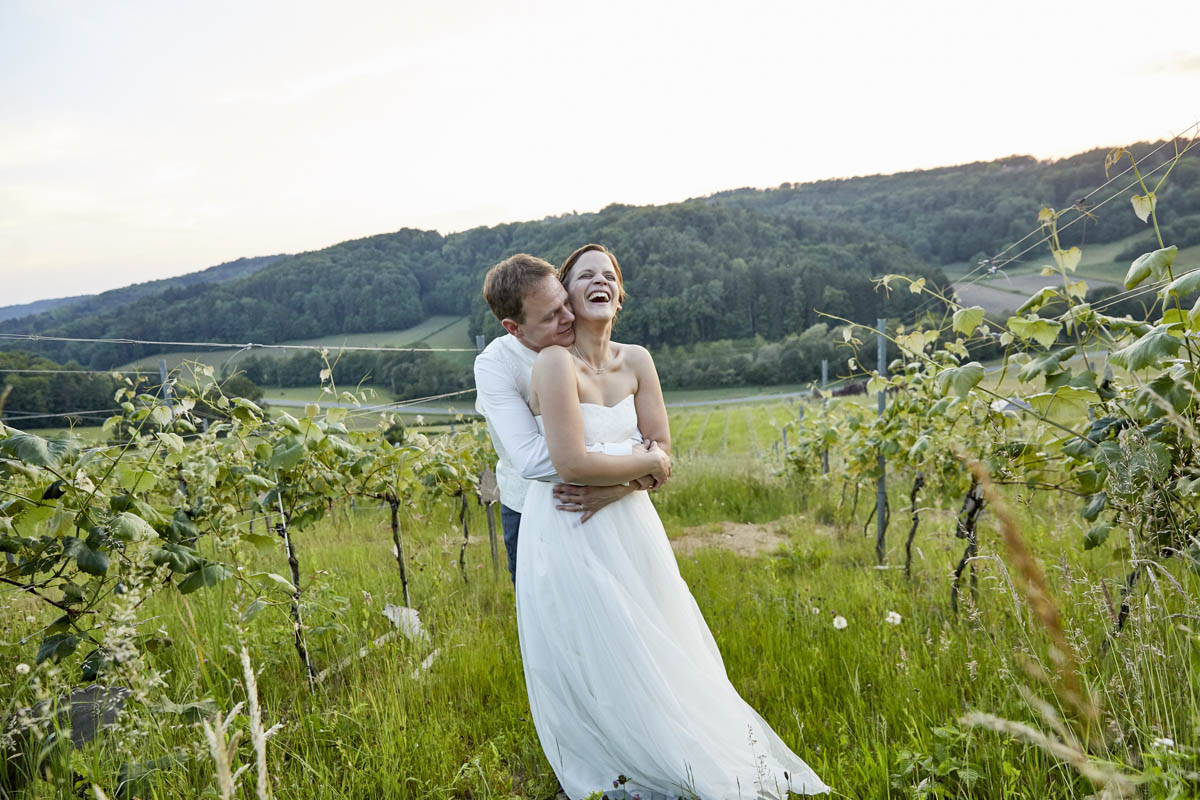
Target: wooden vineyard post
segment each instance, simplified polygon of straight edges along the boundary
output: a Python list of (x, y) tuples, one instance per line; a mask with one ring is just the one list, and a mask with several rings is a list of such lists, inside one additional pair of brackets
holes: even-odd
[(305, 670), (310, 692), (315, 690), (316, 671), (312, 664), (307, 648), (304, 633), (300, 602), (301, 596), (301, 578), (297, 554), (288, 527), (290, 521), (283, 507), (282, 494), (277, 494), (276, 498), (279, 504), (280, 518), (276, 529), (278, 534), (284, 541), (293, 587), (290, 608), (293, 625), (294, 645), (300, 660)]
[(465, 562), (466, 552), (469, 542), (469, 530), (467, 518), (468, 505), (467, 494), (465, 490), (459, 490), (460, 504), (459, 517), (463, 533), (463, 538), (458, 559), (461, 574), (464, 582), (468, 581)]
[(411, 607), (406, 567), (402, 543), (400, 535), (399, 516), (398, 512), (399, 506), (399, 499), (394, 495), (390, 495), (387, 499), (391, 513), (391, 526), (396, 558), (401, 577), (404, 602), (406, 607)]
[[(877, 564), (882, 565), (885, 557), (886, 507), (887, 503), (886, 484), (886, 467), (885, 458), (881, 450), (878, 455), (878, 469), (876, 518), (877, 522), (877, 535), (876, 550)], [(885, 332), (887, 319), (877, 319), (877, 341), (878, 373), (881, 378), (886, 377), (886, 343)], [(886, 391), (882, 389), (878, 392), (877, 399), (878, 416), (882, 417), (885, 411), (886, 397)]]
[(480, 477), (478, 489), (480, 502), (483, 504), (488, 527), (489, 541), (493, 570), (493, 578), (499, 575), (498, 545), (496, 526), (493, 509), (499, 500), (498, 489), (495, 472), (486, 466)]
[[(827, 397), (828, 391), (828, 359), (822, 359), (821, 364), (821, 387), (822, 401), (824, 406), (828, 406), (828, 401)], [(823, 450), (822, 460), (823, 474), (828, 474), (829, 470), (829, 459), (828, 444)]]
[(956, 523), (955, 537), (967, 539), (967, 545), (955, 569), (951, 592), (951, 603), (953, 612), (957, 614), (959, 605), (958, 601), (962, 576), (965, 569), (969, 568), (973, 604), (977, 602), (977, 579), (973, 560), (977, 552), (978, 545), (977, 528), (978, 519), (986, 504), (986, 497), (977, 477), (973, 476), (971, 485), (965, 496)]
[(161, 382), (160, 387), (160, 395), (165, 401), (168, 408), (173, 411), (173, 407), (171, 390), (167, 380), (168, 373), (165, 359), (160, 359), (159, 364), (160, 378)]

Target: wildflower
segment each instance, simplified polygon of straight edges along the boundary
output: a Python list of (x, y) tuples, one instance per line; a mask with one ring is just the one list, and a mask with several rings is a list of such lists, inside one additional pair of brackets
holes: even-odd
[(22, 663), (18, 663), (15, 668), (18, 675), (25, 675), (29, 673), (31, 668), (28, 664)]
[(1168, 749), (1172, 748), (1176, 745), (1173, 739), (1165, 737), (1157, 737), (1152, 742), (1152, 746)]
[(838, 630), (842, 630), (846, 628), (848, 624), (847, 620), (842, 616), (838, 615), (839, 616), (835, 616), (832, 623), (834, 628)]
[(819, 615), (821, 610), (817, 607), (813, 607), (810, 612), (814, 615)]
[(889, 624), (893, 625), (897, 625), (901, 624), (902, 620), (901, 615), (893, 611), (889, 611), (886, 617), (885, 621)]

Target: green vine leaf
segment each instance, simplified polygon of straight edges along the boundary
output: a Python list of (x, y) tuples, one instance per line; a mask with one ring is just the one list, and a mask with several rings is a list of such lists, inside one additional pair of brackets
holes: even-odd
[(1085, 520), (1094, 521), (1104, 509), (1107, 504), (1107, 496), (1105, 492), (1100, 492), (1090, 496), (1080, 513)]
[(1180, 296), (1185, 295), (1189, 295), (1200, 290), (1200, 269), (1196, 269), (1183, 274), (1176, 278), (1161, 291), (1160, 295), (1164, 297), (1171, 295)]
[(1082, 253), (1078, 246), (1074, 246), (1066, 250), (1054, 250), (1053, 255), (1054, 259), (1060, 270), (1068, 272), (1074, 272), (1080, 262)]
[(35, 661), (38, 665), (50, 658), (56, 662), (69, 655), (76, 649), (79, 641), (77, 635), (65, 633), (53, 633), (45, 638), (38, 650)]
[(1017, 314), (1025, 314), (1039, 309), (1047, 303), (1059, 298), (1061, 296), (1055, 288), (1051, 286), (1045, 286), (1027, 300), (1017, 310)]
[(1050, 352), (1039, 358), (1034, 358), (1018, 372), (1018, 379), (1022, 382), (1030, 382), (1040, 375), (1045, 374), (1056, 374), (1062, 372), (1062, 361), (1069, 357), (1072, 352), (1072, 348), (1061, 348)]
[(1177, 247), (1175, 245), (1145, 253), (1133, 261), (1124, 280), (1125, 289), (1133, 289), (1148, 277), (1152, 277), (1156, 280), (1160, 280), (1173, 263), (1178, 251)]
[(1044, 418), (1060, 424), (1069, 426), (1087, 418), (1088, 405), (1092, 403), (1099, 403), (1100, 397), (1095, 391), (1069, 386), (1064, 386), (1052, 392), (1041, 393), (1029, 396), (1027, 400), (1032, 408)]
[(1089, 550), (1093, 549), (1101, 545), (1105, 542), (1113, 528), (1113, 525), (1103, 524), (1097, 524), (1087, 531), (1084, 537), (1084, 549)]
[(156, 532), (147, 522), (137, 515), (127, 512), (121, 512), (112, 518), (110, 522), (110, 528), (114, 537), (119, 540), (129, 542), (149, 539), (157, 536)]
[(1110, 354), (1110, 362), (1131, 372), (1159, 365), (1163, 360), (1174, 356), (1181, 348), (1181, 340), (1170, 334), (1170, 325), (1159, 325), (1124, 348)]
[(209, 563), (192, 573), (177, 585), (179, 590), (182, 594), (187, 594), (202, 588), (210, 587), (232, 576), (233, 572), (221, 564)]
[(1036, 341), (1044, 347), (1048, 348), (1054, 343), (1063, 327), (1061, 323), (1055, 320), (1042, 319), (1032, 315), (1021, 317), (1015, 316), (1008, 319), (1007, 326), (1015, 335), (1023, 339)]
[(1147, 195), (1132, 195), (1130, 199), (1134, 212), (1143, 223), (1147, 222), (1156, 205), (1156, 194), (1151, 190)]
[(965, 336), (971, 336), (983, 321), (984, 315), (983, 306), (972, 306), (969, 308), (960, 308), (955, 312), (952, 322), (955, 331), (961, 333)]
[(985, 373), (984, 367), (977, 361), (973, 361), (959, 367), (943, 369), (936, 378), (939, 389), (944, 395), (950, 389), (960, 398), (965, 398), (980, 382), (983, 378)]
[(74, 559), (80, 571), (93, 575), (102, 576), (106, 574), (110, 564), (110, 559), (106, 553), (93, 549), (84, 541), (75, 537), (65, 537), (63, 541), (63, 553)]
[(0, 441), (0, 451), (25, 464), (43, 467), (56, 467), (66, 459), (77, 453), (74, 445), (69, 439), (44, 439), (36, 435), (21, 432), (15, 433)]

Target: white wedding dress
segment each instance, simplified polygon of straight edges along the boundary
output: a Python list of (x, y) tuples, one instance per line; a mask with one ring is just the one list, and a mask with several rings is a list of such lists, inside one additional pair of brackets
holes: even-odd
[[(519, 536), (516, 589), (520, 646), (532, 715), (542, 747), (569, 799), (580, 800), (599, 790), (614, 798), (734, 800), (738, 798), (786, 798), (789, 791), (812, 795), (829, 789), (737, 693), (727, 676), (719, 650), (680, 572), (658, 515), (646, 493), (636, 492), (606, 507), (582, 525), (578, 513), (556, 511), (550, 483), (534, 483), (525, 500)], [(581, 404), (588, 448), (638, 437), (635, 405), (631, 395), (614, 406)], [(628, 780), (615, 792), (612, 784), (622, 776)]]

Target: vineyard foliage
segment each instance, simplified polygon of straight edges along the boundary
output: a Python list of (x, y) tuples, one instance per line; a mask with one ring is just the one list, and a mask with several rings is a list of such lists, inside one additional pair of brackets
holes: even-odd
[[(471, 492), (490, 449), (477, 426), (436, 438), (412, 433), (400, 441), (379, 431), (352, 432), (344, 425), (352, 410), (310, 404), (300, 418), (284, 413), (272, 420), (254, 401), (222, 394), (209, 366), (195, 365), (195, 382), (173, 381), (176, 398), (167, 401), (127, 378), (115, 396), (123, 412), (105, 422), (105, 430), (117, 443), (82, 449), (68, 436), (51, 440), (0, 425), (0, 581), (62, 612), (42, 636), (32, 660), (77, 664), (80, 678), (95, 680), (119, 663), (124, 653), (143, 650), (155, 635), (130, 629), (131, 642), (112, 637), (104, 604), (131, 590), (189, 593), (230, 581), (242, 581), (253, 600), (243, 611), (244, 622), (273, 605), (288, 609), (298, 624), (305, 607), (295, 554), (307, 529), (338, 504), (366, 497), (392, 501), (410, 514), (447, 495), (462, 498)], [(282, 538), (293, 574), (248, 573), (238, 565), (245, 547), (277, 547)], [(311, 677), (315, 669), (304, 643), (304, 626), (296, 624), (297, 649)], [(199, 402), (216, 410), (221, 418), (214, 422), (195, 413)]]
[[(841, 457), (841, 477), (857, 488), (878, 479), (882, 454), (889, 470), (922, 478), (924, 492), (941, 500), (962, 495), (974, 485), (966, 461), (983, 461), (997, 482), (1060, 493), (1077, 503), (1084, 548), (1098, 547), (1113, 539), (1130, 548), (1134, 564), (1197, 552), (1200, 499), (1200, 441), (1196, 428), (1200, 399), (1200, 267), (1175, 263), (1177, 246), (1163, 240), (1157, 199), (1173, 168), (1148, 185), (1128, 150), (1111, 151), (1105, 170), (1114, 170), (1128, 158), (1140, 185), (1130, 212), (1154, 231), (1156, 247), (1133, 260), (1125, 281), (1126, 290), (1157, 288), (1157, 299), (1144, 320), (1105, 314), (1109, 301), (1088, 303), (1086, 282), (1073, 275), (1082, 255), (1079, 246), (1063, 247), (1057, 223), (1064, 212), (1044, 207), (1037, 216), (1052, 257), (1041, 273), (1050, 280), (1002, 324), (986, 320), (982, 307), (966, 307), (938, 294), (952, 313), (886, 334), (902, 353), (883, 374), (870, 370), (869, 392), (887, 391), (887, 407), (881, 415), (848, 401), (834, 399), (796, 422), (788, 461), (805, 480), (822, 480), (822, 454), (831, 449)], [(982, 385), (986, 368), (969, 358), (967, 345), (984, 338), (995, 339), (1006, 349), (1000, 376), (1016, 375), (1018, 389), (1001, 394)], [(879, 281), (883, 290), (937, 294), (921, 281), (890, 274)], [(851, 324), (844, 329), (847, 342), (857, 347), (875, 331)], [(1176, 164), (1196, 140), (1176, 147)]]

